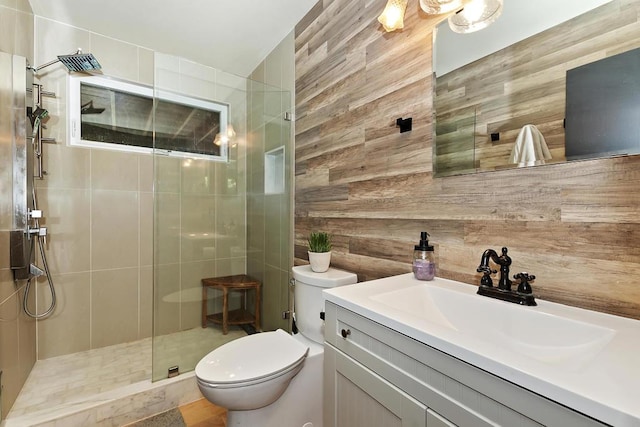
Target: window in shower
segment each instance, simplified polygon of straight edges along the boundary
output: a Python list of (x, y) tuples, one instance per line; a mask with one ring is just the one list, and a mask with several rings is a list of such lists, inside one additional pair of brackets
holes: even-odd
[(227, 161), (227, 148), (226, 139), (221, 137), (227, 134), (228, 108), (226, 104), (200, 99), (166, 91), (156, 91), (155, 100), (153, 88), (119, 80), (96, 76), (81, 77), (69, 76), (69, 113), (70, 121), (68, 141), (70, 145), (126, 151), (152, 153), (155, 137), (155, 153), (178, 157), (199, 158)]

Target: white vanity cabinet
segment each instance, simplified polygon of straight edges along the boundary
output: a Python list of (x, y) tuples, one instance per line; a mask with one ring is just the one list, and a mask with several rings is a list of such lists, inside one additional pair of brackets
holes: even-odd
[(605, 425), (460, 360), (328, 301), (325, 314), (324, 418), (326, 427), (379, 427), (402, 426), (420, 427), (543, 426), (584, 427)]

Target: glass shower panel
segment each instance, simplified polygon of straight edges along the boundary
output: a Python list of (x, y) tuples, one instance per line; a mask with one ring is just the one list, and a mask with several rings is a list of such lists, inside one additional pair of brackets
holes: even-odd
[(249, 177), (247, 193), (248, 243), (248, 274), (262, 282), (262, 308), (263, 316), (262, 325), (264, 330), (290, 329), (290, 321), (283, 318), (282, 314), (290, 310), (291, 299), (289, 280), (293, 259), (291, 251), (293, 246), (292, 207), (292, 174), (291, 170), (293, 147), (292, 143), (290, 114), (291, 108), (291, 93), (256, 81), (250, 81), (249, 86), (249, 133), (247, 163)]
[[(153, 380), (167, 378), (172, 371), (185, 372), (192, 370), (201, 358), (215, 348), (231, 340), (248, 334), (242, 327), (230, 327), (227, 335), (223, 334), (220, 325), (202, 323), (203, 295), (201, 282), (203, 278), (245, 274), (247, 262), (246, 247), (246, 216), (247, 80), (227, 73), (170, 55), (155, 54), (155, 100), (167, 92), (228, 106), (228, 131), (208, 134), (206, 129), (198, 131), (202, 143), (223, 146), (221, 138), (228, 138), (228, 160), (222, 161), (185, 156), (174, 156), (154, 144), (154, 293)], [(174, 134), (184, 136), (190, 117), (171, 123), (171, 117), (159, 114), (157, 108), (154, 117), (154, 130), (163, 129), (164, 136)], [(216, 290), (209, 290), (204, 299), (205, 310), (209, 313), (221, 312), (222, 298)], [(240, 295), (233, 295), (229, 304), (231, 309), (241, 304)]]

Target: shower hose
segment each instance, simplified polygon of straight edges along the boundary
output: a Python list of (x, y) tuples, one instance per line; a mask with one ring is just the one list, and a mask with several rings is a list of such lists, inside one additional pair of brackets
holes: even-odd
[[(31, 241), (31, 259), (33, 259), (33, 254), (36, 244), (39, 248), (39, 249), (45, 274), (46, 275), (51, 296), (51, 303), (45, 312), (39, 314), (31, 312), (28, 307), (28, 302), (30, 290), (32, 282), (36, 282), (36, 276), (32, 275), (27, 281), (23, 298), (23, 309), (26, 315), (34, 319), (38, 319), (46, 317), (52, 313), (56, 305), (56, 296), (54, 284), (51, 275), (46, 256), (44, 245), (44, 237), (37, 234), (34, 237)], [(37, 209), (37, 204), (35, 186), (33, 189), (33, 201), (34, 209)], [(36, 217), (35, 222), (35, 230), (40, 228), (38, 219)]]

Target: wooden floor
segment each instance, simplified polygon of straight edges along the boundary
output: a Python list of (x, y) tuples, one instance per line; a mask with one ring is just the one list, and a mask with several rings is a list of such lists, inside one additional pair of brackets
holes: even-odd
[(179, 407), (181, 413), (187, 427), (226, 427), (226, 409), (218, 407), (204, 399), (199, 400)]

